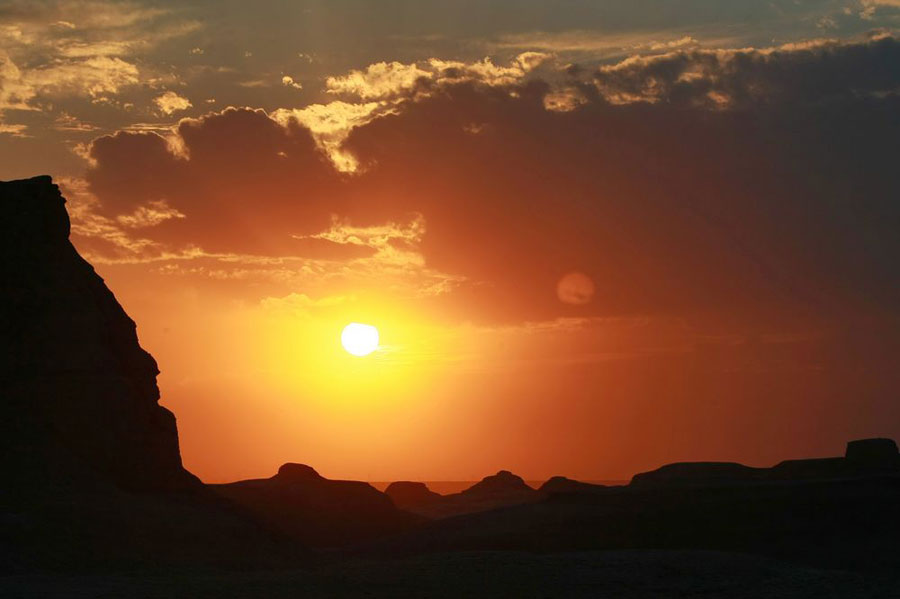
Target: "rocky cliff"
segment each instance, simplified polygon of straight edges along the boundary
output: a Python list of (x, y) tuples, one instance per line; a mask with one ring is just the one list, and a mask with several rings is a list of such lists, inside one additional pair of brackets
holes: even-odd
[(173, 490), (200, 484), (182, 467), (174, 415), (158, 404), (157, 364), (139, 344), (134, 324), (90, 264), (81, 257), (69, 241), (70, 225), (63, 196), (48, 175), (0, 184), (0, 354), (4, 454), (12, 456), (20, 486), (71, 484), (84, 485), (89, 481), (109, 483), (128, 490)]

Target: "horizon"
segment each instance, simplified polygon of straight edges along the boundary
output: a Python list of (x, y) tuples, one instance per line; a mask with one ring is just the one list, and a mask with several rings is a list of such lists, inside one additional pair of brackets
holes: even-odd
[(0, 181), (49, 173), (67, 200), (72, 243), (103, 279), (136, 325), (140, 343), (159, 363), (160, 403), (176, 415), (183, 466), (208, 484), (269, 477), (285, 462), (306, 463), (331, 480), (474, 482), (503, 468), (533, 482), (560, 475), (583, 481), (621, 481), (672, 462), (716, 460), (767, 468), (782, 460), (842, 455), (847, 440), (900, 436), (900, 248), (896, 130), (900, 124), (900, 5), (894, 0), (775, 1), (764, 6), (694, 0), (666, 7), (649, 2), (506, 2), (365, 4), (138, 1), (13, 1), (0, 6)]

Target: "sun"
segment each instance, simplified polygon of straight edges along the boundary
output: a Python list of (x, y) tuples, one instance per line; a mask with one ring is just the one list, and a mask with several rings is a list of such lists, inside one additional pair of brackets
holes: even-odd
[(353, 322), (345, 326), (341, 335), (341, 344), (347, 352), (355, 356), (365, 356), (378, 349), (379, 343), (379, 333), (376, 327), (371, 325)]

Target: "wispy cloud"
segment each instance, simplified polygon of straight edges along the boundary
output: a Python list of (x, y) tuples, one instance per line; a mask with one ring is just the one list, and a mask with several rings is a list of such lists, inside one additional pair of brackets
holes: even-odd
[(9, 18), (0, 28), (0, 116), (11, 110), (29, 111), (38, 109), (45, 111), (67, 98), (86, 98), (93, 101), (115, 104), (111, 99), (127, 87), (153, 83), (171, 76), (152, 65), (140, 64), (138, 57), (163, 42), (197, 30), (201, 26), (197, 22), (174, 18), (172, 10), (144, 6), (135, 2), (88, 1), (27, 3), (14, 1), (6, 8)]

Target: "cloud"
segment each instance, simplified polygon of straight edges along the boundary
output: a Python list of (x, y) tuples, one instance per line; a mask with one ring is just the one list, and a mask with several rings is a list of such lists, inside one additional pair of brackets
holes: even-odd
[(155, 67), (140, 62), (137, 58), (163, 42), (197, 30), (200, 23), (178, 19), (167, 9), (147, 7), (135, 2), (82, 1), (78, 2), (25, 2), (13, 0), (4, 6), (5, 22), (0, 29), (0, 116), (11, 110), (52, 112), (59, 102), (74, 98), (86, 98), (95, 103), (115, 104), (114, 97), (141, 82), (153, 84), (173, 78), (169, 72), (158, 72)]
[(344, 150), (343, 143), (353, 129), (369, 122), (378, 116), (393, 112), (394, 108), (379, 102), (353, 103), (334, 101), (327, 104), (313, 104), (300, 109), (278, 109), (272, 113), (272, 118), (284, 126), (289, 126), (294, 123), (308, 129), (316, 141), (318, 147), (326, 153), (339, 171), (350, 173), (357, 171), (359, 164), (355, 156)]
[[(680, 318), (709, 327), (766, 326), (839, 318), (843, 313), (894, 314), (900, 302), (897, 287), (900, 246), (895, 230), (900, 192), (894, 161), (900, 104), (899, 42), (891, 36), (844, 42), (822, 40), (773, 48), (714, 50), (685, 47), (589, 69), (572, 67), (543, 78), (546, 58), (525, 56), (501, 68), (489, 61), (461, 67), (445, 60), (418, 66), (434, 74), (426, 85), (371, 83), (378, 99), (363, 103), (340, 102), (272, 112), (236, 108), (182, 121), (174, 131), (184, 150), (176, 155), (163, 135), (123, 132), (95, 140), (90, 153), (96, 164), (86, 176), (99, 202), (98, 213), (113, 220), (159, 201), (183, 215), (140, 230), (142, 235), (165, 247), (200, 247), (209, 255), (298, 256), (303, 243), (324, 243), (331, 260), (305, 264), (312, 274), (302, 281), (402, 289), (449, 318), (503, 322), (646, 315)], [(361, 165), (353, 177), (344, 176), (325, 154), (344, 151)], [(578, 272), (594, 284), (558, 287), (566, 274)]]
[(96, 98), (106, 94), (117, 94), (122, 87), (139, 83), (137, 66), (120, 58), (101, 55), (84, 58), (63, 64), (30, 70), (22, 80), (36, 91), (35, 93), (58, 95), (86, 95), (92, 98)]
[(433, 59), (420, 64), (376, 63), (363, 70), (354, 70), (342, 76), (326, 78), (326, 93), (352, 97), (363, 101), (348, 102), (340, 100), (324, 104), (312, 104), (300, 109), (279, 109), (273, 112), (272, 117), (283, 124), (294, 121), (310, 130), (319, 146), (330, 158), (339, 172), (356, 173), (360, 166), (358, 159), (344, 148), (344, 142), (352, 130), (379, 117), (397, 113), (399, 104), (427, 97), (443, 86), (467, 82), (499, 87), (517, 83), (533, 70), (549, 59), (549, 55), (527, 51), (514, 58), (508, 66), (497, 66), (489, 59), (471, 63)]
[(861, 18), (869, 20), (874, 18), (876, 12), (882, 9), (896, 9), (900, 8), (900, 0), (860, 0), (860, 8), (859, 15)]
[(10, 135), (14, 137), (22, 137), (26, 135), (25, 132), (27, 129), (27, 125), (15, 124), (5, 124), (0, 121), (0, 134), (5, 134)]
[(193, 106), (187, 98), (183, 97), (172, 91), (167, 91), (153, 99), (154, 102), (163, 114), (170, 115), (178, 111), (183, 111)]
[(270, 297), (264, 298), (259, 302), (264, 311), (278, 315), (286, 315), (292, 317), (308, 318), (317, 312), (334, 308), (345, 304), (354, 298), (345, 296), (330, 296), (314, 299), (305, 294), (297, 293), (292, 293), (283, 297)]
[(282, 77), (282, 84), (286, 86), (291, 87), (295, 89), (302, 89), (302, 84), (294, 80), (292, 77), (286, 75)]
[(118, 223), (127, 228), (134, 229), (151, 227), (156, 226), (170, 219), (177, 218), (185, 218), (184, 214), (169, 206), (165, 200), (157, 200), (138, 207), (133, 213), (121, 215), (115, 218)]
[(405, 64), (398, 62), (370, 64), (365, 70), (354, 70), (345, 75), (336, 77), (328, 77), (326, 81), (326, 88), (329, 94), (349, 94), (364, 100), (382, 100), (406, 93), (414, 89), (419, 79), (432, 79), (433, 72), (421, 69), (416, 64)]
[[(561, 56), (571, 60), (590, 61), (613, 59), (639, 52), (660, 52), (677, 48), (696, 47), (701, 44), (694, 36), (679, 32), (666, 31), (613, 33), (584, 30), (571, 30), (555, 32), (533, 32), (505, 34), (490, 42), (489, 47), (496, 50), (523, 50), (536, 51)], [(706, 39), (706, 45), (722, 47), (732, 41), (721, 36)]]
[[(819, 102), (840, 97), (848, 98), (860, 93), (875, 94), (894, 91), (897, 86), (896, 60), (900, 60), (900, 48), (893, 37), (849, 45), (835, 40), (815, 40), (762, 49), (703, 49), (681, 50), (650, 56), (635, 55), (615, 64), (602, 66), (594, 72), (591, 82), (607, 101), (618, 104), (637, 102), (665, 102), (679, 104), (701, 104), (715, 108), (727, 104), (736, 107), (748, 107), (758, 103)], [(865, 70), (857, 70), (862, 63), (866, 65)]]
[(322, 240), (337, 244), (370, 248), (374, 257), (384, 264), (424, 266), (424, 260), (418, 250), (426, 231), (426, 223), (420, 214), (412, 214), (408, 223), (389, 222), (383, 225), (367, 226), (354, 226), (348, 221), (333, 217), (331, 228), (311, 235), (297, 236), (298, 239)]
[(85, 122), (65, 112), (61, 112), (54, 120), (54, 129), (61, 131), (84, 132), (96, 131), (98, 127), (90, 123)]
[[(157, 239), (170, 243), (195, 242), (209, 251), (250, 252), (291, 255), (297, 243), (293, 235), (318, 231), (330, 224), (330, 214), (317, 207), (317, 196), (326, 193), (336, 174), (315, 142), (309, 130), (294, 123), (279, 124), (262, 110), (228, 108), (196, 119), (182, 119), (169, 137), (151, 131), (121, 132), (96, 139), (91, 145), (90, 156), (96, 165), (87, 174), (91, 189), (99, 197), (101, 213), (112, 218), (133, 213), (137, 209), (162, 200), (185, 217), (169, 219), (152, 228)], [(260, 204), (268, 206), (267, 210), (257, 210)]]
[(0, 118), (4, 111), (12, 109), (21, 110), (30, 110), (31, 108), (28, 103), (36, 94), (34, 88), (25, 80), (22, 72), (5, 50), (0, 49)]
[(371, 64), (364, 70), (354, 70), (343, 76), (329, 77), (326, 81), (327, 93), (352, 96), (365, 100), (390, 101), (414, 96), (418, 93), (427, 94), (429, 89), (436, 85), (470, 82), (494, 86), (513, 85), (550, 58), (550, 54), (529, 51), (522, 53), (512, 59), (508, 65), (497, 65), (488, 57), (480, 61), (470, 62), (432, 58), (421, 63), (407, 64), (396, 62)]

